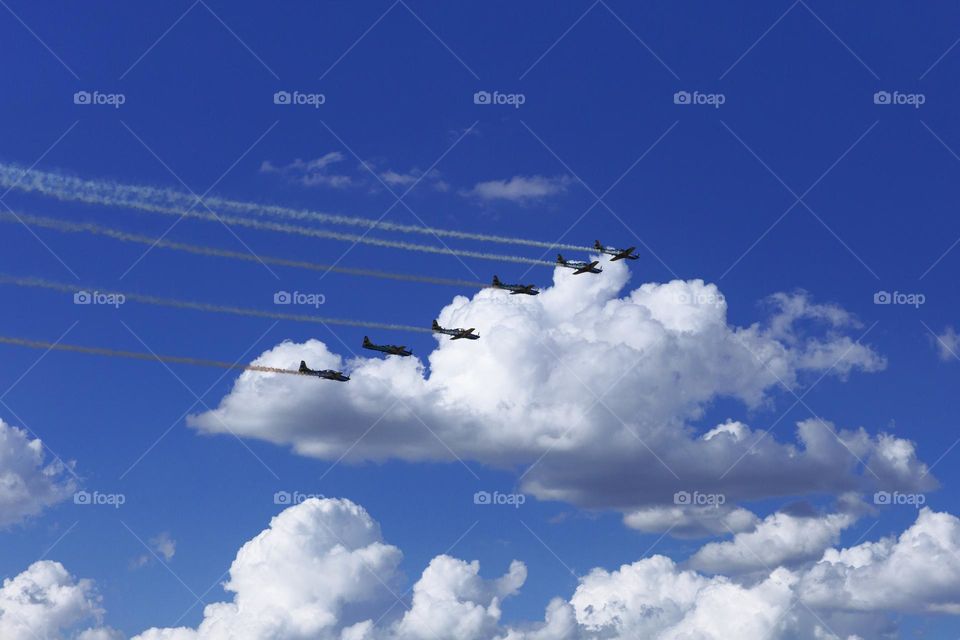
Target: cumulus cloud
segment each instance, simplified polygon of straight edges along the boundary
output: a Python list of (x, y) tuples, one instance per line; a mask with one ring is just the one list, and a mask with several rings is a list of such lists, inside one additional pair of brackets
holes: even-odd
[[(704, 574), (659, 554), (611, 569), (594, 568), (581, 578), (570, 598), (557, 596), (547, 605), (543, 621), (504, 623), (500, 603), (520, 590), (527, 577), (527, 566), (515, 560), (500, 578), (481, 578), (479, 564), (444, 555), (433, 558), (412, 587), (412, 596), (390, 616), (398, 590), (400, 551), (382, 540), (378, 525), (361, 507), (347, 500), (311, 498), (280, 513), (266, 530), (242, 546), (231, 567), (226, 589), (235, 595), (232, 601), (207, 605), (199, 627), (152, 628), (134, 640), (579, 640), (648, 638), (652, 640), (725, 640), (732, 637), (765, 640), (853, 640), (895, 633), (891, 615), (920, 611), (960, 614), (960, 520), (950, 514), (921, 510), (915, 523), (896, 538), (886, 538), (845, 549), (828, 549), (821, 558), (792, 568), (774, 566), (748, 578)], [(39, 562), (0, 588), (0, 637), (21, 640), (34, 637), (61, 638), (69, 630), (102, 614), (92, 583), (72, 578), (57, 562)], [(98, 625), (76, 636), (82, 640), (113, 640), (118, 634)]]
[[(815, 303), (802, 293), (774, 297), (766, 320), (741, 328), (727, 322), (727, 302), (715, 286), (697, 280), (646, 284), (621, 295), (629, 276), (627, 266), (608, 262), (601, 277), (583, 277), (556, 269), (553, 284), (536, 297), (512, 296), (488, 288), (469, 298), (459, 295), (437, 315), (442, 325), (476, 327), (483, 337), (476, 342), (439, 340), (427, 359), (429, 370), (416, 358), (341, 358), (320, 341), (285, 342), (262, 354), (255, 364), (288, 368), (305, 359), (320, 368), (347, 369), (353, 379), (347, 385), (318, 385), (315, 380), (251, 372), (242, 373), (214, 411), (189, 417), (190, 426), (207, 433), (229, 432), (293, 447), (299, 454), (330, 460), (451, 460), (456, 456), (510, 469), (533, 464), (523, 478), (522, 490), (543, 499), (563, 500), (582, 507), (620, 509), (639, 530), (653, 530), (652, 522), (692, 521), (677, 530), (693, 532), (696, 509), (649, 510), (672, 505), (675, 491), (722, 493), (729, 508), (743, 500), (817, 492), (872, 491), (879, 487), (912, 490), (934, 486), (911, 441), (813, 418), (795, 424), (795, 439), (781, 441), (762, 424), (754, 427), (732, 420), (708, 429), (695, 427), (708, 405), (719, 398), (739, 399), (746, 408), (760, 407), (786, 386), (794, 390), (813, 377), (880, 370), (886, 363), (874, 350), (848, 335), (856, 320), (837, 307)], [(728, 525), (744, 529), (748, 514), (734, 511)], [(715, 533), (721, 523), (702, 527)]]
[(376, 603), (389, 596), (401, 555), (398, 549), (383, 542), (378, 524), (359, 506), (346, 500), (310, 499), (281, 513), (272, 520), (269, 528), (242, 546), (231, 566), (225, 589), (234, 594), (233, 601), (210, 604), (204, 609), (204, 619), (197, 629), (151, 629), (136, 637), (142, 640), (225, 640), (235, 638), (286, 638), (297, 639), (337, 637), (341, 628), (366, 620), (361, 614), (363, 604)]
[(550, 197), (564, 192), (573, 181), (569, 176), (546, 177), (537, 175), (531, 176), (518, 176), (507, 179), (478, 182), (471, 189), (462, 191), (461, 195), (487, 201), (493, 201), (498, 200), (525, 203)]
[(501, 615), (500, 604), (504, 598), (516, 593), (526, 580), (526, 566), (515, 560), (506, 575), (492, 582), (479, 577), (479, 561), (469, 563), (443, 554), (433, 559), (414, 587), (412, 605), (393, 629), (397, 637), (412, 640), (478, 640), (496, 635)]
[(730, 541), (706, 543), (689, 561), (689, 565), (698, 570), (713, 573), (735, 574), (767, 570), (774, 567), (791, 566), (820, 557), (827, 548), (837, 543), (841, 532), (857, 521), (860, 509), (853, 508), (841, 512), (825, 514), (810, 513), (802, 510), (776, 512), (766, 517), (751, 530), (736, 533)]
[(26, 518), (37, 515), (45, 509), (66, 499), (76, 490), (76, 486), (65, 465), (58, 461), (47, 461), (43, 445), (39, 439), (31, 439), (26, 431), (9, 425), (0, 419), (0, 528), (21, 522)]
[[(0, 638), (7, 640), (35, 640), (39, 638), (54, 640), (65, 637), (79, 626), (91, 622), (98, 623), (102, 613), (99, 597), (91, 581), (75, 578), (58, 562), (44, 560), (36, 562), (17, 576), (4, 580), (0, 593)], [(80, 640), (105, 640), (112, 637), (113, 631), (101, 628), (91, 628), (79, 633)]]
[(332, 173), (330, 168), (334, 165), (343, 161), (344, 157), (340, 151), (332, 151), (318, 158), (306, 161), (298, 158), (289, 163), (277, 165), (268, 160), (261, 163), (260, 172), (270, 174), (278, 174), (292, 181), (308, 187), (317, 187), (344, 188), (353, 185), (353, 179), (348, 175)]
[(890, 537), (840, 550), (830, 548), (802, 580), (801, 593), (805, 601), (820, 608), (865, 611), (947, 612), (960, 615), (960, 519), (948, 513), (936, 513), (924, 507), (913, 525), (897, 537)]

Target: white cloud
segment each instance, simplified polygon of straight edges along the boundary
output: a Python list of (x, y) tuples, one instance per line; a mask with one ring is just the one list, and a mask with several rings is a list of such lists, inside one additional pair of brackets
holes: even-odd
[(960, 336), (952, 326), (947, 326), (942, 333), (936, 336), (935, 342), (940, 359), (944, 361), (952, 361), (960, 357)]
[(289, 376), (244, 372), (214, 412), (190, 417), (189, 425), (207, 433), (229, 432), (291, 446), (302, 455), (349, 462), (397, 458), (409, 461), (467, 459), (496, 466), (536, 465), (524, 476), (522, 490), (539, 498), (563, 500), (581, 506), (635, 513), (628, 521), (647, 531), (645, 508), (671, 506), (674, 492), (697, 490), (722, 493), (731, 508), (741, 500), (816, 492), (871, 491), (880, 486), (909, 490), (934, 486), (910, 441), (861, 429), (842, 429), (815, 418), (796, 424), (796, 441), (778, 441), (766, 428), (728, 422), (699, 436), (692, 425), (717, 398), (736, 398), (748, 407), (760, 407), (784, 384), (794, 388), (807, 378), (881, 369), (886, 363), (878, 354), (845, 334), (855, 321), (834, 307), (814, 304), (805, 295), (777, 297), (769, 321), (739, 328), (726, 322), (726, 302), (715, 287), (698, 280), (643, 285), (618, 298), (630, 274), (624, 263), (606, 263), (602, 277), (583, 277), (556, 269), (553, 284), (536, 297), (512, 296), (491, 289), (456, 298), (437, 315), (444, 326), (477, 327), (482, 339), (472, 342), (441, 340), (428, 356), (430, 376), (417, 358), (352, 358), (346, 362), (319, 341), (280, 344), (260, 356), (255, 363), (289, 369), (304, 359), (315, 367), (348, 370), (353, 380), (338, 386)]
[(517, 175), (508, 179), (479, 182), (470, 189), (461, 192), (462, 195), (488, 201), (501, 200), (524, 203), (553, 196), (564, 192), (573, 181), (569, 176), (546, 177), (537, 175), (531, 176), (521, 176)]
[(336, 174), (329, 171), (331, 166), (342, 161), (344, 157), (341, 152), (333, 151), (315, 159), (305, 161), (299, 158), (285, 165), (276, 165), (267, 160), (262, 163), (260, 169), (260, 173), (269, 173), (281, 175), (304, 186), (311, 187), (318, 186), (334, 188), (344, 188), (353, 185), (353, 180), (349, 175)]
[(526, 580), (526, 566), (515, 560), (506, 574), (498, 580), (486, 581), (479, 576), (479, 562), (469, 563), (443, 554), (434, 558), (413, 587), (413, 604), (392, 630), (398, 637), (411, 640), (476, 640), (493, 637), (496, 633), (500, 618), (500, 604), (504, 598), (516, 593)]
[(855, 511), (821, 514), (778, 512), (766, 517), (750, 531), (736, 533), (730, 541), (707, 543), (688, 561), (691, 568), (712, 573), (736, 574), (756, 571), (768, 571), (773, 567), (788, 566), (819, 558), (828, 547), (837, 543), (841, 532), (856, 522), (858, 515)]
[[(346, 500), (310, 500), (286, 510), (272, 520), (269, 528), (242, 546), (231, 566), (225, 589), (235, 595), (232, 601), (210, 604), (205, 608), (203, 621), (197, 629), (151, 629), (137, 637), (141, 640), (224, 640), (236, 638), (268, 639), (277, 638), (304, 639), (337, 637), (339, 627), (364, 621), (359, 604), (382, 601), (388, 595), (401, 555), (398, 548), (383, 543), (378, 525), (362, 508)], [(359, 618), (352, 621), (343, 611), (349, 604), (351, 616)]]
[(58, 461), (47, 462), (43, 445), (39, 439), (31, 439), (26, 431), (10, 426), (0, 419), (0, 528), (21, 522), (26, 518), (37, 515), (45, 509), (66, 499), (77, 489), (65, 465)]
[[(389, 169), (379, 172), (378, 175), (383, 182), (390, 187), (409, 188), (418, 183), (427, 183), (434, 191), (443, 192), (449, 191), (450, 185), (441, 176), (440, 172), (435, 169), (425, 173), (417, 167), (405, 172), (400, 172)], [(373, 170), (375, 169), (371, 163), (366, 163), (366, 166)]]
[[(85, 623), (98, 622), (101, 616), (100, 598), (90, 580), (77, 580), (58, 562), (44, 560), (36, 562), (15, 577), (4, 580), (0, 592), (0, 638), (7, 640), (34, 640), (41, 638), (52, 640), (63, 638), (66, 633)], [(81, 640), (98, 640), (109, 637), (109, 629), (90, 629), (80, 636)]]
[[(916, 611), (960, 614), (960, 521), (953, 515), (922, 510), (915, 523), (897, 538), (887, 538), (842, 550), (828, 549), (820, 560), (796, 568), (773, 567), (747, 580), (721, 575), (707, 576), (658, 554), (611, 570), (595, 568), (582, 577), (571, 597), (551, 599), (542, 622), (503, 623), (501, 601), (517, 593), (526, 580), (527, 566), (515, 560), (501, 578), (482, 579), (479, 564), (444, 555), (434, 557), (412, 588), (412, 600), (394, 615), (386, 615), (399, 588), (385, 587), (396, 583), (400, 551), (382, 541), (377, 523), (360, 507), (346, 500), (313, 498), (289, 508), (272, 520), (270, 527), (244, 545), (232, 565), (226, 588), (235, 594), (232, 601), (207, 605), (199, 628), (154, 628), (134, 640), (593, 640), (597, 639), (704, 640), (739, 638), (763, 640), (837, 640), (887, 636), (895, 632), (892, 615)], [(36, 636), (58, 638), (71, 628), (100, 616), (99, 601), (89, 581), (75, 580), (56, 562), (37, 563), (0, 589), (0, 637), (22, 640)], [(82, 640), (114, 640), (115, 632), (99, 627), (78, 636)]]
[(173, 558), (176, 552), (176, 542), (167, 532), (163, 532), (147, 540), (151, 553), (138, 556), (131, 563), (132, 568), (139, 568), (147, 565), (156, 557), (168, 562)]
[(686, 538), (704, 537), (710, 535), (724, 535), (731, 532), (735, 533), (752, 528), (757, 522), (758, 518), (751, 512), (740, 507), (714, 506), (674, 506), (651, 506), (631, 511), (624, 516), (624, 522), (629, 528), (648, 533), (657, 533), (668, 532), (675, 537)]
[(818, 608), (866, 611), (882, 611), (886, 610), (960, 613), (960, 519), (948, 513), (936, 513), (924, 507), (913, 525), (896, 538), (890, 537), (841, 550), (833, 549), (827, 550), (820, 561), (804, 577), (800, 591), (805, 601)]

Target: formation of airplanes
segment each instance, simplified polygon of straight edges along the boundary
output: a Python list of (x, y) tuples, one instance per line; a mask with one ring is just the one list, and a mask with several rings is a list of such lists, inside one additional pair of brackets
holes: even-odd
[[(558, 253), (556, 264), (574, 270), (574, 275), (586, 273), (598, 274), (603, 271), (598, 265), (599, 261), (584, 261), (568, 260)], [(434, 320), (432, 326), (432, 332), (450, 336), (451, 340), (465, 339), (476, 340), (480, 337), (475, 328), (443, 328), (438, 321)], [(363, 348), (397, 356), (405, 357), (413, 355), (412, 351), (401, 345), (377, 344), (364, 335), (362, 344)], [(491, 288), (508, 291), (513, 295), (537, 295), (541, 292), (532, 284), (507, 284), (499, 280), (498, 276), (494, 275), (492, 281)], [(635, 247), (630, 247), (623, 249), (605, 246), (598, 239), (594, 246), (601, 254), (610, 256), (610, 262), (624, 259), (635, 260), (640, 257), (634, 253)], [(311, 370), (304, 361), (300, 362), (299, 374), (343, 382), (349, 381), (350, 377), (339, 371), (331, 370)]]

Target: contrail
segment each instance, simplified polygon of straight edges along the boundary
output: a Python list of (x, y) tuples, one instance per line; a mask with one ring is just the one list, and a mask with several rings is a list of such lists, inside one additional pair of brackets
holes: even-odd
[(115, 207), (125, 207), (147, 212), (224, 222), (261, 229), (416, 251), (546, 266), (553, 266), (552, 262), (516, 256), (446, 248), (329, 231), (273, 222), (265, 222), (210, 212), (195, 211), (196, 206), (202, 203), (209, 207), (262, 216), (275, 216), (298, 220), (314, 220), (327, 223), (365, 227), (368, 231), (374, 229), (521, 245), (552, 249), (579, 251), (593, 251), (590, 247), (553, 243), (500, 236), (392, 223), (359, 217), (345, 216), (209, 197), (200, 200), (194, 196), (173, 190), (79, 179), (59, 174), (33, 170), (27, 171), (19, 166), (0, 163), (0, 187), (38, 193), (59, 199)]
[(235, 370), (242, 370), (301, 375), (298, 370), (262, 366), (237, 364), (224, 361), (201, 359), (187, 357), (155, 355), (150, 353), (127, 351), (96, 347), (87, 347), (83, 346), (32, 340), (6, 336), (0, 336), (0, 343), (21, 346), (36, 349), (62, 351), (150, 361), (185, 364)]
[(460, 287), (483, 288), (489, 285), (476, 281), (409, 274), (322, 264), (258, 255), (178, 242), (130, 233), (120, 230), (91, 223), (75, 223), (52, 218), (0, 211), (0, 222), (22, 222), (29, 225), (69, 233), (89, 233), (123, 241), (158, 247), (200, 255), (220, 257), (323, 272), (333, 272), (359, 276)]
[(0, 274), (0, 284), (7, 284), (24, 287), (41, 288), (75, 294), (82, 292), (89, 294), (93, 293), (106, 295), (123, 296), (123, 299), (146, 304), (199, 311), (303, 322), (349, 326), (386, 330), (423, 333), (432, 333), (431, 329), (425, 327), (417, 326), (338, 318), (333, 318), (302, 314), (292, 314), (179, 300), (118, 291), (107, 288), (91, 287), (80, 287), (73, 285), (49, 281), (33, 277), (22, 277)]

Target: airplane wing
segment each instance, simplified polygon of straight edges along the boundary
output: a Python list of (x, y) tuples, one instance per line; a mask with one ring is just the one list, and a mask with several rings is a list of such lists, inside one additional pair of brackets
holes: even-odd
[(598, 263), (597, 260), (583, 265), (575, 270), (574, 274), (579, 274), (589, 272), (595, 267), (596, 267)]

